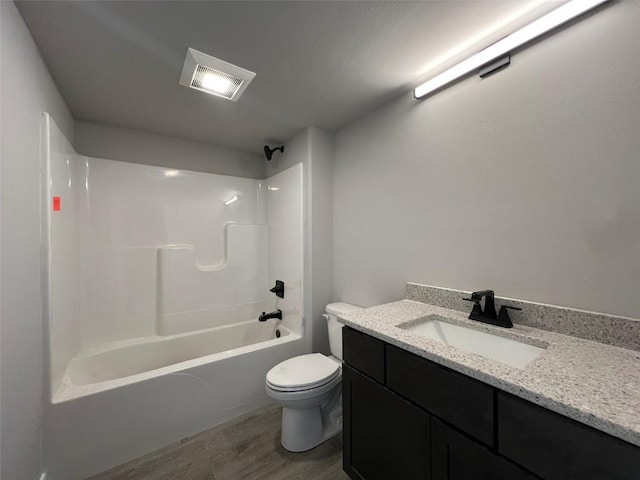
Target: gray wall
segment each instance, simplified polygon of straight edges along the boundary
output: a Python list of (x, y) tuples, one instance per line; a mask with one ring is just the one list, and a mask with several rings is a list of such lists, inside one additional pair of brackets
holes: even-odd
[(310, 244), (312, 294), (311, 303), (311, 313), (314, 327), (312, 348), (314, 352), (329, 353), (328, 335), (327, 324), (322, 315), (327, 304), (333, 302), (333, 155), (334, 139), (333, 135), (317, 128), (310, 128), (310, 195), (312, 200), (310, 209), (311, 215), (309, 226), (311, 230), (311, 246)]
[(326, 304), (333, 301), (333, 264), (332, 260), (333, 226), (332, 222), (333, 208), (333, 135), (317, 128), (309, 127), (285, 142), (285, 154), (275, 153), (271, 161), (266, 163), (266, 174), (267, 178), (299, 162), (304, 163), (304, 245), (304, 313), (307, 328), (311, 326), (310, 347), (314, 352), (328, 353), (329, 349), (326, 322), (322, 316), (325, 311)]
[(26, 27), (13, 2), (1, 1), (0, 6), (1, 115), (0, 168), (0, 187), (1, 193), (0, 212), (2, 227), (0, 238), (1, 251), (0, 272), (2, 295), (0, 302), (0, 432), (1, 477), (6, 480), (39, 478), (41, 465), (41, 441), (43, 402), (43, 322), (40, 278), (40, 133), (41, 111), (48, 111), (69, 139), (73, 139), (73, 120), (49, 74)]
[(264, 178), (264, 157), (200, 142), (186, 140), (141, 131), (82, 121), (75, 121), (75, 149), (82, 155), (165, 167), (259, 179)]
[(494, 288), (499, 295), (634, 317), (640, 316), (640, 64), (638, 53), (640, 42), (640, 1), (613, 2), (598, 12), (514, 55), (510, 68), (485, 79), (472, 77), (420, 102), (409, 93), (336, 133), (334, 175), (334, 298), (367, 306), (402, 298), (405, 281), (467, 290)]

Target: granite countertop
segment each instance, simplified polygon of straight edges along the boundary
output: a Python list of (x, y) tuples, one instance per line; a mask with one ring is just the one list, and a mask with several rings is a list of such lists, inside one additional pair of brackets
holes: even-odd
[[(511, 330), (468, 320), (465, 313), (410, 300), (396, 302), (343, 314), (339, 321), (346, 325), (519, 397), (634, 444), (640, 447), (640, 352), (625, 349), (517, 324)], [(444, 316), (447, 321), (546, 348), (539, 357), (522, 369), (512, 367), (402, 329), (397, 326), (434, 314)]]

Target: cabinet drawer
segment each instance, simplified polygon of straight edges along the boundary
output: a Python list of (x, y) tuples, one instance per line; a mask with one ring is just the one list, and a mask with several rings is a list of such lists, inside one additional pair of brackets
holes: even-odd
[(343, 355), (345, 363), (359, 370), (380, 383), (384, 383), (384, 363), (385, 361), (384, 342), (368, 335), (353, 329), (346, 327), (343, 330)]
[(640, 479), (640, 448), (538, 406), (503, 393), (498, 393), (498, 448), (501, 454), (548, 480), (621, 480)]
[(487, 445), (494, 446), (494, 390), (482, 383), (393, 346), (387, 345), (386, 360), (386, 376), (387, 386), (418, 405)]

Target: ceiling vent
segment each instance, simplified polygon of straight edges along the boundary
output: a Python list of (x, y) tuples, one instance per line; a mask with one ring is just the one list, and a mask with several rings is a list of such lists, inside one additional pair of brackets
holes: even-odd
[(256, 74), (188, 47), (187, 53), (179, 84), (233, 101), (237, 101)]

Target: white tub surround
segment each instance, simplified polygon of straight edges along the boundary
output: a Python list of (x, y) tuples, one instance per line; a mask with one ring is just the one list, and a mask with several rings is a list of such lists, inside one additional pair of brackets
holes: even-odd
[[(268, 370), (281, 361), (308, 352), (309, 342), (303, 338), (302, 296), (303, 250), (302, 227), (302, 164), (295, 165), (263, 181), (78, 156), (51, 119), (45, 116), (45, 168), (47, 174), (44, 190), (44, 249), (50, 259), (44, 281), (50, 304), (47, 314), (50, 352), (50, 392), (44, 437), (45, 467), (50, 480), (80, 480), (214, 426), (268, 403), (263, 381)], [(283, 320), (257, 321), (261, 311), (283, 310)], [(285, 282), (285, 296), (282, 300), (268, 291), (278, 279)]]
[[(159, 336), (174, 335), (256, 320), (261, 312), (280, 308), (284, 312), (282, 326), (299, 336), (302, 332), (302, 166), (298, 164), (263, 181), (120, 162), (79, 156), (50, 119), (45, 117), (47, 173), (45, 231), (51, 232), (45, 247), (51, 258), (48, 279), (50, 300), (51, 390), (54, 400), (70, 360), (75, 357), (83, 358), (94, 351), (113, 350), (130, 343), (142, 344)], [(286, 284), (285, 298), (280, 300), (268, 291), (278, 278)]]
[(158, 334), (167, 335), (223, 325), (252, 318), (257, 319), (260, 312), (266, 309), (267, 263), (267, 224), (255, 225), (228, 224), (223, 226), (224, 246), (224, 253), (218, 262), (207, 265), (198, 263), (193, 245), (160, 246), (157, 250), (158, 287), (157, 302)]

